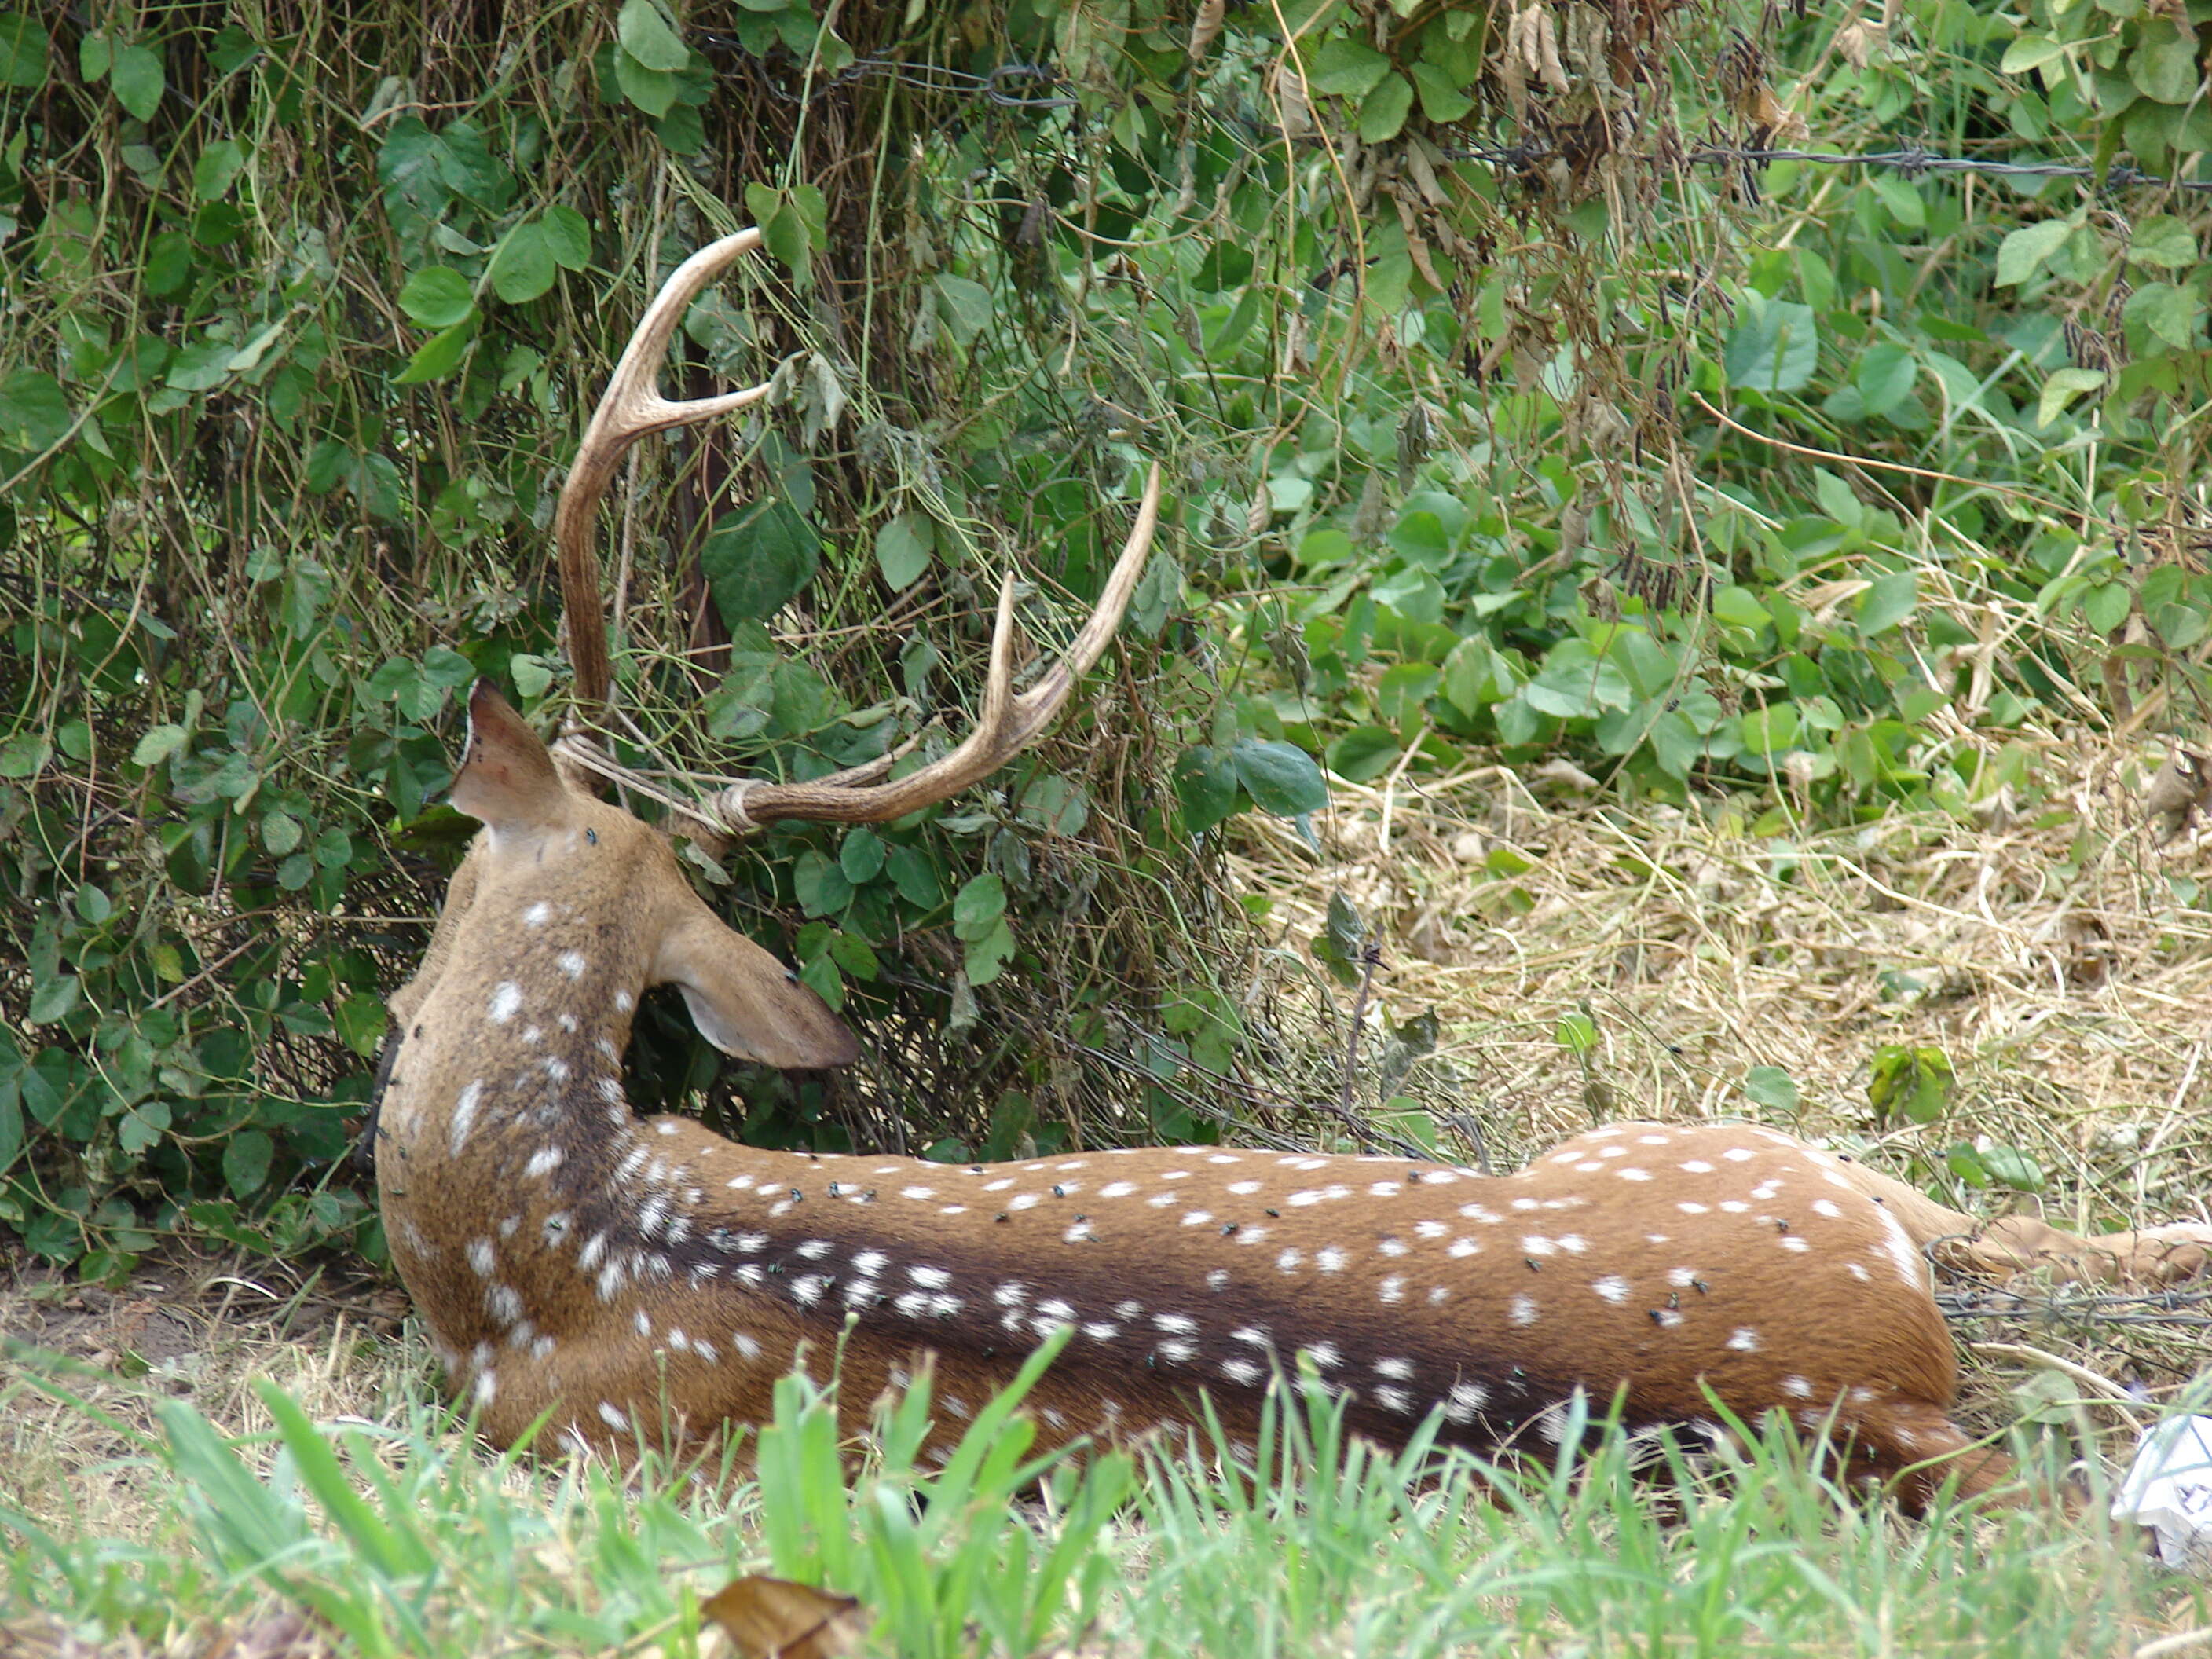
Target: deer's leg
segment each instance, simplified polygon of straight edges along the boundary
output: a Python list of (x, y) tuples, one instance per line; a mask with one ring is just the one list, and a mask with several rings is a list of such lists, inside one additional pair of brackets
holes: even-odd
[(2014, 1216), (1987, 1222), (1946, 1207), (1911, 1187), (1852, 1160), (1844, 1166), (1854, 1187), (1897, 1217), (1916, 1244), (1946, 1265), (1981, 1277), (2002, 1279), (2045, 1267), (2068, 1281), (2118, 1285), (2170, 1284), (2199, 1277), (2212, 1265), (2212, 1225), (2191, 1223), (2087, 1237), (2060, 1230), (2034, 1217)]

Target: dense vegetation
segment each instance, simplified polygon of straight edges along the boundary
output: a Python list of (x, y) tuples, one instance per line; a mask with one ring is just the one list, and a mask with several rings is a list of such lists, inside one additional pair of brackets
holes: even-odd
[[(646, 453), (607, 529), (627, 579), (619, 645), (629, 760), (809, 776), (879, 753), (972, 696), (990, 591), (1008, 561), (1066, 592), (1028, 611), (1049, 636), (1094, 589), (1149, 460), (1166, 463), (1175, 520), (1127, 625), (1129, 649), (1051, 744), (991, 791), (883, 830), (773, 835), (722, 879), (733, 912), (869, 1032), (855, 1085), (746, 1080), (717, 1108), (754, 1139), (833, 1146), (907, 1121), (923, 1145), (1002, 1153), (1070, 1133), (1210, 1134), (1195, 1100), (1253, 1043), (1237, 933), (1203, 856), (1238, 811), (1313, 811), (1323, 780), (1565, 761), (1619, 793), (1738, 811), (1764, 836), (1905, 807), (1964, 815), (2038, 811), (2036, 753), (2078, 723), (2201, 726), (2206, 611), (2204, 70), (2212, 3), (1932, 1), (1794, 18), (1706, 7), (1125, 0), (943, 9), (748, 1), (723, 35), (647, 0), (332, 16), (315, 9), (0, 10), (0, 866), (14, 898), (0, 1000), (0, 1220), (38, 1255), (101, 1277), (179, 1224), (275, 1248), (379, 1240), (339, 1158), (440, 863), (467, 826), (441, 806), (453, 691), (483, 673), (549, 710), (563, 695), (545, 535), (554, 489), (607, 363), (660, 272), (718, 230), (760, 222), (773, 256), (694, 310), (673, 386), (775, 377), (763, 414)], [(636, 1058), (647, 1093), (673, 1097), (711, 1075), (711, 1055), (651, 1020)], [(1860, 157), (1917, 147), (1981, 170), (1761, 160), (1796, 143)], [(2075, 163), (2088, 177), (2007, 173), (2005, 161)]]

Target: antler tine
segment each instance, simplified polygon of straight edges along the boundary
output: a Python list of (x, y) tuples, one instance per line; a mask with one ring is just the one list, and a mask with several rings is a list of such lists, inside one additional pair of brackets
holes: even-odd
[(883, 822), (933, 804), (986, 777), (1037, 738), (1054, 719), (1075, 683), (1094, 665), (1118, 626), (1145, 566), (1158, 516), (1162, 476), (1154, 465), (1127, 540), (1091, 614), (1063, 657), (1024, 693), (1012, 692), (1013, 578), (1002, 583), (981, 705), (974, 729), (953, 751), (902, 778), (882, 783), (864, 782), (851, 777), (802, 783), (740, 782), (702, 804), (702, 811), (720, 817), (732, 834), (744, 834), (776, 819), (851, 823)]
[(740, 255), (761, 245), (762, 233), (753, 227), (725, 237), (696, 252), (672, 271), (640, 321), (614, 369), (563, 484), (556, 510), (555, 531), (578, 718), (587, 724), (598, 720), (606, 704), (611, 683), (604, 599), (594, 532), (595, 513), (621, 456), (634, 441), (647, 434), (709, 419), (749, 405), (766, 394), (767, 384), (705, 398), (674, 402), (660, 395), (657, 377), (667, 348), (689, 306), (714, 278)]

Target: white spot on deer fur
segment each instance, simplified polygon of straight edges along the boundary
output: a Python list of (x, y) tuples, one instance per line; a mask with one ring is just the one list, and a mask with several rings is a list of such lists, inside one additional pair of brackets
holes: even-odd
[(635, 1000), (634, 994), (626, 989), (616, 991), (612, 999), (613, 1005), (618, 1012), (629, 1012), (635, 1006)]
[(530, 1345), (532, 1358), (541, 1362), (550, 1358), (557, 1348), (556, 1340), (550, 1334), (538, 1335)]
[(1675, 1267), (1668, 1271), (1666, 1276), (1667, 1281), (1671, 1286), (1680, 1289), (1692, 1287), (1697, 1281), (1697, 1271), (1689, 1267)]
[(1587, 1241), (1580, 1236), (1572, 1234), (1561, 1235), (1556, 1242), (1559, 1249), (1570, 1254), (1582, 1254), (1588, 1249)]
[(556, 1145), (549, 1145), (538, 1149), (527, 1161), (525, 1167), (526, 1175), (533, 1178), (542, 1178), (560, 1167), (565, 1158), (564, 1149)]
[(475, 1080), (467, 1085), (457, 1097), (449, 1126), (449, 1147), (452, 1154), (459, 1156), (472, 1128), (482, 1100), (483, 1086), (481, 1080)]
[(1004, 1190), (1016, 1185), (1016, 1177), (1006, 1176), (985, 1184), (981, 1190), (988, 1192), (996, 1192)]
[(1198, 1349), (1195, 1344), (1179, 1340), (1169, 1340), (1158, 1345), (1158, 1351), (1162, 1357), (1176, 1363), (1187, 1363), (1197, 1357)]
[(1166, 1333), (1188, 1335), (1197, 1334), (1200, 1328), (1197, 1321), (1187, 1316), (1170, 1313), (1163, 1313), (1153, 1316), (1152, 1322), (1157, 1328)]
[(1572, 1166), (1577, 1173), (1595, 1173), (1605, 1167), (1595, 1159), (1578, 1162)]
[(1680, 1212), (1687, 1214), (1703, 1214), (1710, 1212), (1710, 1206), (1702, 1203), (1692, 1201), (1680, 1201), (1676, 1206)]
[(598, 1413), (609, 1427), (617, 1432), (626, 1431), (630, 1425), (626, 1414), (611, 1402), (602, 1401), (598, 1404)]
[(1401, 1358), (1385, 1358), (1374, 1362), (1373, 1369), (1378, 1375), (1398, 1381), (1411, 1381), (1414, 1370), (1412, 1361)]
[[(1238, 1155), (1228, 1153), (1218, 1153), (1208, 1156), (1206, 1161), (1209, 1164), (1218, 1165), (1232, 1164), (1243, 1161)], [(1058, 1167), (1063, 1169), (1079, 1167), (1079, 1165), (1065, 1164)]]
[(552, 911), (550, 904), (543, 901), (531, 904), (523, 913), (522, 918), (526, 924), (533, 927), (544, 926), (551, 918)]
[(1414, 1410), (1414, 1402), (1412, 1396), (1405, 1390), (1392, 1385), (1378, 1385), (1373, 1391), (1374, 1396), (1380, 1404), (1395, 1413), (1409, 1414)]
[(1798, 1398), (1809, 1398), (1813, 1392), (1813, 1385), (1809, 1380), (1801, 1376), (1793, 1375), (1786, 1376), (1782, 1380), (1781, 1386), (1784, 1392)]
[(1510, 1209), (1524, 1212), (1532, 1211), (1543, 1207), (1540, 1201), (1532, 1198), (1516, 1198), (1511, 1201)]
[(1455, 1184), (1460, 1177), (1457, 1174), (1447, 1170), (1431, 1170), (1424, 1175), (1424, 1183), (1431, 1185), (1442, 1185)]
[(1615, 1274), (1601, 1278), (1594, 1282), (1591, 1288), (1600, 1297), (1611, 1303), (1617, 1304), (1625, 1304), (1632, 1291), (1629, 1283), (1624, 1277)]
[(1010, 1212), (1024, 1211), (1037, 1205), (1041, 1200), (1039, 1194), (1020, 1194), (1008, 1200), (1007, 1207)]
[(1262, 1183), (1254, 1180), (1243, 1180), (1228, 1184), (1224, 1190), (1232, 1194), (1247, 1197), (1261, 1190)]
[(1409, 1253), (1409, 1247), (1401, 1239), (1393, 1237), (1382, 1238), (1376, 1246), (1377, 1253), (1389, 1257), (1401, 1257)]
[(1037, 1313), (1049, 1320), (1060, 1322), (1073, 1322), (1076, 1316), (1076, 1310), (1069, 1303), (1062, 1299), (1052, 1299), (1037, 1304)]
[(1231, 1274), (1227, 1269), (1215, 1269), (1208, 1272), (1206, 1277), (1206, 1285), (1210, 1291), (1219, 1291), (1228, 1289), (1231, 1282)]
[(1463, 1237), (1454, 1241), (1446, 1253), (1452, 1258), (1462, 1259), (1480, 1253), (1481, 1246), (1473, 1239)]
[(487, 1237), (480, 1237), (471, 1242), (466, 1249), (467, 1260), (472, 1270), (480, 1277), (489, 1277), (495, 1267), (495, 1250), (492, 1241)]
[(1865, 1267), (1856, 1262), (1846, 1263), (1846, 1269), (1854, 1278), (1861, 1282), (1870, 1282), (1870, 1275)]
[(513, 1327), (522, 1316), (522, 1302), (520, 1294), (511, 1286), (495, 1284), (488, 1287), (485, 1295), (485, 1303), (488, 1313), (502, 1327)]
[(1431, 1286), (1428, 1295), (1428, 1301), (1432, 1305), (1441, 1305), (1449, 1297), (1450, 1293), (1449, 1287), (1442, 1285)]
[(652, 1327), (650, 1316), (645, 1310), (638, 1309), (634, 1315), (634, 1325), (639, 1336), (650, 1339), (652, 1334)]
[(520, 1034), (521, 1039), (526, 1044), (535, 1045), (542, 1043), (544, 1037), (542, 1028), (533, 1024), (525, 1027)]
[(1097, 1195), (1103, 1199), (1113, 1199), (1133, 1195), (1138, 1189), (1137, 1184), (1126, 1181), (1116, 1181), (1100, 1188)]
[(1759, 1352), (1760, 1343), (1757, 1331), (1752, 1328), (1736, 1328), (1725, 1346), (1731, 1350), (1746, 1353)]
[(579, 952), (571, 951), (562, 953), (556, 959), (556, 964), (562, 972), (573, 980), (580, 978), (588, 967), (587, 960)]
[(935, 1189), (924, 1186), (910, 1186), (901, 1189), (900, 1196), (909, 1200), (927, 1200), (936, 1197)]
[(1221, 1373), (1233, 1382), (1247, 1387), (1255, 1386), (1267, 1376), (1267, 1367), (1259, 1362), (1239, 1356), (1222, 1360), (1219, 1367)]
[(1670, 1144), (1672, 1137), (1664, 1133), (1654, 1133), (1637, 1136), (1637, 1144), (1648, 1146), (1660, 1146)]
[(1830, 1218), (1842, 1218), (1843, 1212), (1839, 1207), (1831, 1201), (1824, 1198), (1814, 1200), (1810, 1206), (1814, 1212)]
[(1368, 1189), (1369, 1195), (1378, 1198), (1388, 1198), (1396, 1195), (1401, 1189), (1401, 1183), (1387, 1181), (1380, 1181), (1370, 1184)]
[(1303, 1261), (1303, 1253), (1294, 1247), (1282, 1250), (1277, 1259), (1277, 1267), (1281, 1272), (1287, 1273), (1296, 1271)]
[(1616, 1176), (1622, 1180), (1633, 1182), (1643, 1182), (1650, 1181), (1652, 1177), (1649, 1171), (1635, 1166), (1626, 1166), (1615, 1170)]
[(1478, 1382), (1461, 1382), (1451, 1388), (1443, 1403), (1446, 1416), (1452, 1421), (1463, 1424), (1472, 1420), (1487, 1401), (1488, 1390)]
[(1525, 1327), (1534, 1325), (1540, 1318), (1540, 1308), (1533, 1297), (1522, 1294), (1513, 1297), (1508, 1305), (1509, 1316), (1514, 1324)]
[(1753, 1149), (1738, 1147), (1727, 1150), (1721, 1156), (1728, 1161), (1740, 1163), (1752, 1160), (1758, 1157), (1758, 1152)]
[(496, 1394), (497, 1383), (495, 1373), (487, 1369), (478, 1376), (474, 1385), (473, 1395), (476, 1404), (480, 1407), (490, 1405)]
[(1749, 1204), (1742, 1200), (1722, 1200), (1717, 1207), (1723, 1212), (1733, 1214), (1740, 1214), (1747, 1212), (1750, 1207)]
[(1538, 1434), (1547, 1443), (1557, 1446), (1564, 1441), (1566, 1424), (1566, 1413), (1561, 1407), (1556, 1405), (1545, 1408), (1535, 1419), (1534, 1425)]
[(1322, 1342), (1307, 1346), (1301, 1351), (1309, 1355), (1316, 1366), (1323, 1368), (1334, 1368), (1343, 1364), (1342, 1353), (1333, 1343)]
[(599, 1300), (611, 1303), (624, 1286), (628, 1275), (627, 1265), (619, 1256), (606, 1262), (598, 1275), (596, 1288)]
[(615, 1179), (618, 1182), (625, 1182), (634, 1177), (646, 1164), (649, 1155), (644, 1147), (635, 1147), (617, 1168)]
[(1382, 1279), (1378, 1286), (1378, 1298), (1386, 1304), (1400, 1303), (1403, 1299), (1406, 1279), (1402, 1275), (1389, 1275)]
[(1294, 1155), (1279, 1158), (1277, 1161), (1282, 1166), (1305, 1171), (1310, 1171), (1326, 1169), (1328, 1165), (1328, 1159), (1306, 1155)]
[(1702, 1159), (1692, 1159), (1682, 1162), (1679, 1166), (1685, 1172), (1695, 1174), (1706, 1174), (1713, 1172), (1716, 1166), (1708, 1161)]
[(1120, 1328), (1111, 1323), (1098, 1322), (1089, 1322), (1081, 1325), (1080, 1328), (1083, 1334), (1092, 1340), (1103, 1342), (1111, 1340), (1120, 1334)]
[(908, 1267), (908, 1277), (915, 1283), (929, 1289), (942, 1289), (949, 1285), (952, 1279), (951, 1272), (937, 1267), (924, 1265), (915, 1265)]
[(1684, 1316), (1680, 1312), (1668, 1309), (1653, 1310), (1654, 1322), (1662, 1328), (1672, 1328), (1684, 1323)]
[(1202, 1210), (1187, 1212), (1182, 1218), (1182, 1224), (1188, 1227), (1205, 1224), (1212, 1219), (1212, 1212)]
[(524, 1000), (520, 987), (514, 981), (501, 981), (495, 988), (488, 1006), (488, 1018), (493, 1024), (506, 1024), (520, 1009)]
[(1783, 1249), (1795, 1253), (1807, 1253), (1812, 1249), (1809, 1242), (1800, 1236), (1792, 1234), (1782, 1236), (1779, 1241)]
[(1316, 1266), (1322, 1271), (1330, 1273), (1341, 1272), (1349, 1263), (1349, 1255), (1343, 1249), (1330, 1245), (1317, 1251), (1315, 1257)]

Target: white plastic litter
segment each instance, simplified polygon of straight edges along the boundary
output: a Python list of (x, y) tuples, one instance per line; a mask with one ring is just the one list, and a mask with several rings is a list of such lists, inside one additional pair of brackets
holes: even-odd
[(2112, 1513), (2115, 1520), (2134, 1520), (2154, 1531), (2160, 1559), (2168, 1566), (2212, 1578), (2212, 1417), (2185, 1416), (2166, 1419), (2144, 1431), (2133, 1462), (2113, 1501)]

